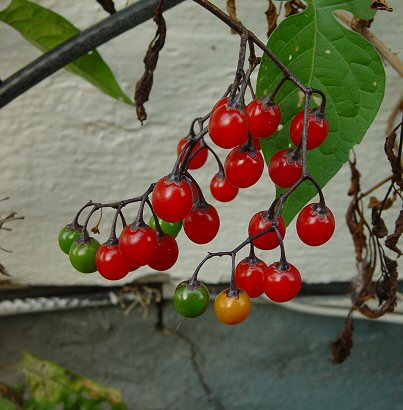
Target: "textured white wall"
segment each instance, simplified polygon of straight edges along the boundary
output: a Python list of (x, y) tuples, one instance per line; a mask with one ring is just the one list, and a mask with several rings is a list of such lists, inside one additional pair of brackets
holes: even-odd
[[(0, 198), (10, 194), (11, 200), (1, 204), (1, 213), (16, 210), (27, 219), (23, 222), (15, 222), (11, 233), (0, 232), (0, 244), (14, 250), (13, 254), (1, 253), (0, 258), (18, 282), (28, 284), (108, 284), (96, 274), (85, 275), (75, 272), (58, 248), (57, 237), (59, 230), (72, 219), (77, 209), (88, 200), (111, 201), (138, 195), (153, 181), (169, 172), (174, 161), (177, 141), (186, 134), (191, 119), (207, 112), (217, 100), (232, 79), (238, 53), (238, 37), (230, 35), (227, 28), (197, 5), (189, 1), (167, 12), (168, 35), (166, 45), (160, 58), (150, 102), (146, 105), (150, 120), (142, 127), (138, 124), (133, 108), (114, 101), (84, 81), (64, 71), (60, 71), (18, 98), (0, 112), (1, 155), (0, 166)], [(348, 280), (356, 273), (352, 245), (344, 220), (350, 171), (345, 166), (325, 190), (327, 200), (337, 219), (337, 228), (334, 240), (320, 248), (308, 248), (298, 240), (293, 225), (288, 230), (285, 243), (289, 260), (298, 266), (306, 282), (322, 282)], [(182, 232), (179, 237), (180, 260), (170, 273), (177, 279), (189, 276), (207, 251), (229, 250), (245, 239), (247, 226), (252, 213), (267, 207), (274, 197), (274, 190), (266, 171), (257, 185), (240, 193), (235, 202), (228, 204), (214, 203), (221, 215), (221, 230), (214, 242), (204, 246), (193, 245)], [(143, 56), (155, 30), (154, 22), (148, 22), (101, 47), (100, 51), (129, 95), (133, 92), (134, 84), (143, 72)], [(372, 170), (384, 168), (388, 172), (383, 152), (383, 141), (386, 119), (401, 89), (401, 81), (392, 69), (387, 67), (388, 80), (385, 100), (379, 115), (357, 151), (365, 188), (380, 180)], [(4, 79), (40, 54), (9, 26), (0, 25), (0, 77)], [(38, 0), (40, 4), (58, 11), (81, 29), (107, 16), (95, 2), (73, 0), (69, 2)], [(395, 13), (379, 13), (372, 29), (391, 47), (401, 55), (403, 31), (401, 23), (402, 2), (394, 2)], [(265, 39), (266, 25), (264, 13), (267, 1), (239, 1), (238, 12), (243, 22), (259, 36)], [(211, 282), (228, 281), (230, 270), (229, 258), (207, 262), (200, 277)], [(216, 164), (211, 158), (206, 167), (193, 173), (205, 189), (207, 199), (212, 200), (207, 187), (216, 170)], [(112, 213), (106, 213), (100, 240), (107, 239)], [(269, 263), (278, 258), (278, 250), (258, 254)], [(127, 278), (151, 273), (144, 267)], [(9, 1), (0, 0), (0, 8), (4, 8)], [(225, 7), (225, 1), (215, 2), (221, 7)], [(134, 206), (130, 213), (135, 216)]]

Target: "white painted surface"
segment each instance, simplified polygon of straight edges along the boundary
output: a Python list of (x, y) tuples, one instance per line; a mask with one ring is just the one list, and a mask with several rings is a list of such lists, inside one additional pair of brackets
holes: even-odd
[[(139, 126), (133, 108), (114, 101), (84, 81), (64, 71), (56, 73), (0, 111), (1, 152), (0, 171), (0, 197), (11, 196), (11, 200), (1, 204), (1, 214), (14, 209), (26, 218), (24, 222), (14, 222), (12, 233), (0, 232), (0, 244), (13, 250), (13, 254), (0, 253), (0, 259), (18, 282), (28, 284), (109, 284), (97, 274), (83, 275), (74, 271), (65, 255), (58, 250), (57, 235), (62, 226), (71, 221), (76, 210), (88, 200), (108, 201), (126, 198), (142, 193), (150, 183), (169, 172), (174, 161), (177, 141), (186, 134), (190, 121), (196, 116), (206, 113), (220, 96), (232, 79), (238, 53), (238, 37), (229, 35), (227, 28), (198, 6), (189, 1), (167, 12), (168, 35), (166, 45), (160, 58), (150, 102), (146, 106), (150, 118), (144, 127)], [(305, 246), (297, 238), (293, 225), (288, 230), (285, 243), (289, 260), (299, 267), (305, 282), (320, 282), (350, 280), (355, 272), (353, 248), (344, 220), (348, 199), (349, 169), (345, 167), (324, 190), (327, 200), (337, 219), (337, 229), (333, 241), (318, 249)], [(221, 215), (221, 230), (214, 242), (204, 246), (193, 245), (182, 232), (179, 237), (180, 260), (170, 273), (176, 279), (188, 277), (207, 251), (230, 250), (246, 237), (247, 225), (252, 214), (267, 207), (274, 197), (274, 190), (266, 172), (255, 187), (241, 192), (235, 202), (228, 204), (214, 203)], [(135, 82), (143, 72), (143, 56), (155, 30), (153, 22), (147, 22), (99, 48), (127, 93), (132, 94)], [(388, 169), (383, 152), (384, 134), (386, 119), (401, 90), (401, 81), (392, 69), (387, 68), (388, 81), (385, 100), (379, 115), (357, 151), (364, 187), (369, 187), (380, 178), (373, 169)], [(0, 77), (4, 79), (39, 55), (37, 51), (9, 27), (0, 24)], [(42, 0), (36, 2), (58, 11), (81, 29), (107, 16), (93, 1), (71, 0), (67, 8), (65, 2)], [(379, 13), (372, 29), (391, 47), (402, 55), (401, 2), (394, 2), (395, 14)], [(238, 13), (244, 23), (260, 37), (265, 39), (266, 25), (264, 13), (267, 1), (239, 2)], [(210, 282), (229, 281), (230, 259), (221, 260), (214, 259), (206, 264), (200, 277)], [(206, 167), (193, 173), (205, 189), (207, 199), (212, 200), (207, 187), (216, 170), (216, 165), (211, 158)], [(112, 213), (106, 213), (102, 230), (101, 241), (107, 238)], [(278, 250), (258, 254), (269, 264), (278, 258)], [(151, 273), (145, 266), (126, 280)], [(4, 8), (9, 1), (0, 0), (0, 8)], [(128, 214), (136, 215), (134, 206)], [(216, 1), (221, 8), (225, 1)]]

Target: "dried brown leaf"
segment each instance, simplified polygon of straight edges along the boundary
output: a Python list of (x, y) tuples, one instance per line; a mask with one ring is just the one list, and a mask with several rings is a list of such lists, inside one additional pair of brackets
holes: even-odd
[(2, 275), (11, 277), (11, 276), (8, 272), (6, 268), (0, 263), (0, 275)]
[(305, 10), (306, 6), (305, 4), (298, 0), (290, 0), (292, 1), (287, 1), (285, 5), (285, 17), (289, 17), (289, 16), (297, 14), (304, 10)]
[(276, 29), (278, 16), (276, 7), (273, 2), (273, 0), (268, 0), (269, 2), (268, 8), (266, 12), (265, 13), (267, 18), (268, 28), (267, 36), (269, 37), (274, 30)]
[(374, 196), (371, 196), (370, 199), (368, 206), (369, 209), (375, 208), (380, 211), (382, 208), (382, 210), (386, 210), (392, 207), (393, 204), (396, 200), (397, 196), (396, 192), (391, 198), (389, 196), (385, 201), (383, 205), (383, 201), (380, 200)]
[(381, 217), (379, 209), (375, 207), (373, 208), (372, 209), (372, 234), (379, 238), (382, 238), (388, 235), (388, 230), (384, 221)]
[(354, 160), (349, 160), (349, 162), (351, 173), (351, 184), (347, 194), (350, 196), (357, 196), (361, 189), (360, 186), (360, 179), (361, 175), (356, 166), (356, 162), (354, 158)]
[(384, 10), (390, 12), (394, 11), (393, 10), (393, 8), (389, 6), (389, 5), (386, 0), (373, 0), (371, 5), (370, 7), (371, 9), (380, 10)]
[(332, 362), (335, 364), (340, 364), (344, 362), (351, 353), (351, 350), (353, 346), (353, 335), (354, 329), (353, 324), (352, 311), (350, 311), (344, 326), (341, 332), (337, 335), (335, 340), (331, 342)]
[(388, 159), (391, 165), (393, 176), (393, 181), (399, 185), (400, 189), (403, 189), (402, 166), (399, 155), (398, 153), (395, 153), (395, 144), (397, 136), (397, 130), (403, 126), (401, 122), (387, 137), (385, 141), (384, 149)]
[(156, 68), (159, 56), (159, 53), (162, 49), (165, 43), (166, 35), (166, 24), (162, 14), (162, 9), (164, 0), (161, 0), (156, 10), (156, 14), (154, 20), (157, 25), (157, 30), (154, 38), (150, 44), (144, 59), (145, 71), (143, 75), (136, 84), (134, 97), (137, 115), (138, 118), (142, 125), (147, 118), (147, 114), (144, 105), (144, 103), (148, 101), (151, 90), (152, 89), (154, 72)]
[(387, 247), (398, 254), (398, 256), (402, 256), (402, 252), (397, 246), (397, 244), (403, 232), (403, 210), (401, 210), (398, 217), (395, 222), (395, 229), (393, 233), (386, 238), (385, 242), (385, 246)]
[(105, 11), (111, 14), (116, 13), (115, 5), (113, 0), (97, 0), (98, 3), (102, 6)]

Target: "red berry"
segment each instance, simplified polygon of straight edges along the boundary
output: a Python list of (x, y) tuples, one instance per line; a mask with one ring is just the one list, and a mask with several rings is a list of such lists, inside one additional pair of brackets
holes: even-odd
[[(207, 147), (201, 148), (203, 143), (200, 139), (196, 144), (192, 150), (191, 156), (200, 149), (200, 151), (190, 160), (189, 164), (188, 169), (199, 169), (204, 165), (207, 160), (208, 156), (208, 151)], [(178, 144), (177, 151), (178, 156), (182, 151), (185, 147), (189, 140), (189, 139), (185, 137), (180, 140)], [(182, 163), (185, 158), (187, 154), (183, 154)]]
[(327, 242), (333, 235), (335, 228), (335, 219), (333, 214), (329, 208), (324, 209), (317, 203), (311, 203), (304, 207), (299, 213), (296, 224), (297, 232), (301, 240), (306, 244), (312, 246), (319, 246)]
[(176, 262), (178, 258), (179, 253), (179, 249), (176, 241), (173, 236), (167, 234), (159, 236), (158, 234), (158, 240), (157, 245), (151, 259), (148, 264), (151, 268), (160, 271), (164, 271), (170, 269)]
[(128, 225), (123, 231), (119, 240), (119, 247), (121, 252), (125, 259), (127, 259), (131, 266), (142, 266), (147, 264), (151, 258), (157, 245), (157, 234), (152, 228), (145, 224), (138, 226)]
[(254, 148), (250, 149), (245, 145), (243, 146), (234, 148), (228, 155), (225, 162), (225, 171), (227, 180), (233, 185), (239, 188), (246, 188), (255, 184), (260, 178), (263, 172), (264, 166), (264, 161), (261, 153)]
[(262, 138), (266, 138), (270, 136), (275, 133), (280, 123), (281, 119), (281, 112), (280, 108), (277, 104), (273, 103), (266, 103), (261, 99), (255, 99), (251, 101), (247, 107), (247, 113), (250, 119), (250, 131), (254, 137)]
[(233, 200), (237, 196), (239, 189), (235, 187), (221, 174), (217, 173), (213, 178), (210, 184), (210, 189), (212, 194), (214, 198), (221, 202), (228, 202)]
[(119, 247), (119, 243), (113, 244), (107, 242), (99, 247), (96, 254), (96, 264), (98, 272), (105, 278), (109, 280), (118, 280), (124, 278), (129, 272), (131, 268), (130, 264), (123, 256), (120, 251)]
[[(260, 211), (254, 215), (250, 221), (249, 226), (249, 236), (253, 236), (264, 231), (272, 226), (272, 220), (268, 215), (267, 211)], [(268, 250), (276, 248), (280, 243), (277, 233), (273, 230), (255, 239), (252, 243), (258, 248), (264, 250)], [(280, 216), (277, 223), (278, 229), (282, 238), (286, 237), (285, 236), (286, 230), (284, 219)]]
[(220, 221), (217, 211), (212, 205), (206, 204), (196, 204), (185, 218), (183, 222), (184, 231), (190, 240), (198, 244), (205, 244), (213, 240), (219, 231)]
[(228, 103), (229, 99), (228, 95), (227, 97), (225, 97), (221, 99), (216, 103), (211, 111), (212, 112), (214, 111), (219, 107), (223, 105), (229, 104)]
[(269, 174), (273, 182), (280, 187), (285, 188), (291, 187), (293, 185), (301, 178), (302, 174), (302, 159), (293, 159), (294, 151), (290, 150), (283, 150), (276, 153), (271, 159), (269, 165)]
[[(326, 138), (329, 132), (330, 127), (328, 122), (326, 118), (321, 118), (319, 114), (313, 110), (309, 110), (308, 117), (308, 132), (307, 149), (310, 150), (315, 148), (322, 144)], [(293, 121), (291, 125), (290, 132), (291, 138), (294, 144), (298, 145), (302, 139), (303, 128), (304, 124), (304, 111), (300, 111), (296, 116)]]
[(160, 218), (168, 222), (177, 222), (185, 218), (191, 209), (193, 204), (193, 194), (191, 185), (185, 178), (169, 175), (160, 179), (157, 183), (153, 191), (152, 198), (152, 204), (155, 211)]
[(287, 264), (284, 267), (279, 261), (268, 266), (264, 280), (264, 289), (266, 295), (272, 300), (280, 303), (289, 301), (299, 294), (302, 286), (302, 281), (301, 276), (296, 267), (291, 264)]
[(254, 137), (253, 138), (253, 142), (254, 146), (257, 150), (261, 150), (262, 147), (261, 146), (260, 138)]
[(263, 261), (258, 258), (254, 257), (247, 257), (237, 264), (236, 271), (236, 286), (241, 289), (242, 289), (252, 298), (260, 296), (264, 291), (264, 276), (267, 269), (267, 265)]
[(212, 140), (217, 146), (228, 149), (244, 144), (248, 140), (249, 126), (249, 119), (246, 111), (236, 108), (231, 108), (226, 104), (222, 104), (212, 111), (209, 123), (209, 133)]

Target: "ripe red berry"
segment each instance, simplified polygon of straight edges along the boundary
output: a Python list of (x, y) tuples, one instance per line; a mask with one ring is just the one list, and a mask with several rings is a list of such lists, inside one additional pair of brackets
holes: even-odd
[(220, 221), (217, 211), (213, 206), (206, 203), (204, 204), (196, 203), (183, 222), (184, 231), (190, 240), (198, 244), (205, 244), (213, 240), (219, 231)]
[(213, 142), (219, 147), (229, 149), (245, 143), (248, 139), (249, 125), (249, 119), (245, 110), (241, 109), (228, 107), (228, 104), (222, 104), (212, 111), (209, 123), (209, 134)]
[(185, 218), (191, 209), (193, 204), (193, 194), (191, 185), (185, 178), (169, 175), (160, 179), (157, 183), (153, 191), (152, 198), (152, 204), (155, 211), (160, 218), (168, 222), (177, 222)]
[[(188, 169), (199, 169), (204, 165), (207, 160), (208, 156), (208, 151), (207, 147), (201, 148), (203, 143), (200, 139), (192, 150), (192, 155), (194, 155), (196, 151), (201, 150), (189, 161)], [(185, 147), (188, 142), (189, 142), (189, 138), (185, 137), (180, 140), (178, 144), (177, 151), (178, 156), (182, 151)], [(185, 158), (187, 154), (183, 154), (182, 163)]]
[[(267, 211), (260, 211), (254, 215), (250, 221), (249, 226), (249, 236), (253, 236), (264, 231), (272, 226), (272, 220), (269, 215)], [(258, 248), (264, 250), (268, 250), (276, 248), (280, 243), (277, 233), (273, 230), (255, 239), (252, 243)], [(284, 220), (281, 215), (278, 220), (278, 229), (282, 238), (285, 238), (286, 228)]]
[(295, 184), (302, 176), (302, 161), (300, 158), (294, 159), (294, 151), (290, 150), (283, 150), (276, 153), (271, 159), (269, 165), (269, 174), (273, 182), (278, 186), (284, 188), (288, 188)]
[(281, 303), (289, 301), (299, 294), (302, 286), (302, 281), (301, 276), (296, 267), (291, 264), (286, 264), (284, 267), (279, 261), (268, 266), (264, 280), (264, 289), (266, 295), (273, 301)]
[(210, 185), (210, 189), (212, 194), (215, 199), (221, 202), (229, 202), (233, 200), (237, 196), (239, 189), (231, 184), (221, 173), (217, 173), (211, 181)]
[(325, 207), (325, 209), (322, 208), (319, 203), (311, 203), (304, 207), (299, 213), (296, 224), (297, 232), (301, 240), (306, 244), (312, 246), (319, 246), (327, 242), (333, 235), (335, 228), (335, 219), (333, 214), (329, 208)]
[(126, 258), (124, 258), (120, 251), (118, 242), (114, 243), (107, 242), (98, 248), (96, 255), (96, 264), (98, 272), (105, 278), (109, 280), (118, 280), (124, 278), (128, 274), (131, 269), (130, 265)]
[(263, 261), (256, 257), (247, 257), (238, 263), (236, 270), (236, 286), (241, 289), (242, 289), (252, 298), (260, 296), (264, 291), (264, 277), (267, 267), (267, 266)]
[(219, 107), (223, 105), (229, 104), (228, 103), (229, 99), (228, 95), (227, 97), (225, 97), (221, 99), (216, 103), (211, 111), (212, 112), (214, 111)]
[(280, 123), (281, 119), (281, 112), (280, 108), (277, 104), (273, 103), (267, 103), (262, 99), (254, 99), (248, 104), (247, 109), (247, 113), (250, 119), (250, 131), (254, 137), (262, 138), (266, 138), (270, 136), (275, 133)]
[(264, 162), (262, 154), (254, 148), (250, 148), (246, 145), (244, 145), (233, 149), (228, 155), (225, 162), (225, 171), (227, 180), (233, 185), (239, 188), (245, 188), (250, 187), (256, 183), (260, 178), (264, 169)]
[(142, 266), (148, 264), (152, 256), (157, 245), (157, 234), (152, 228), (145, 224), (143, 225), (128, 225), (123, 231), (119, 240), (119, 247), (122, 254), (132, 266)]
[(179, 253), (179, 249), (176, 241), (174, 237), (168, 234), (164, 234), (162, 235), (158, 235), (158, 240), (157, 245), (151, 258), (148, 264), (151, 268), (160, 271), (164, 271), (170, 269), (176, 262), (178, 258)]
[[(311, 109), (308, 114), (308, 130), (307, 149), (310, 150), (315, 148), (322, 144), (326, 138), (329, 132), (330, 127), (328, 122), (326, 118), (322, 118), (318, 112)], [(302, 139), (303, 128), (304, 124), (304, 111), (300, 111), (296, 116), (293, 121), (291, 125), (290, 132), (291, 138), (294, 144), (298, 145)]]

